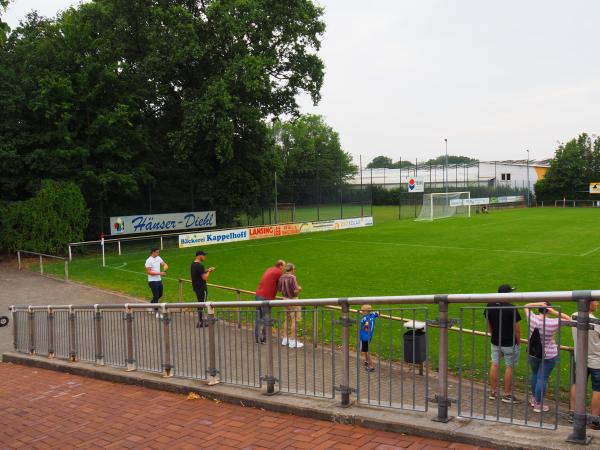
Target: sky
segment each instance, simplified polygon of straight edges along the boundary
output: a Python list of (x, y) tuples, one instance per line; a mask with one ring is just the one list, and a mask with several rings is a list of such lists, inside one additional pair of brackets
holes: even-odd
[[(531, 159), (551, 158), (559, 142), (565, 142), (581, 133), (600, 134), (600, 28), (595, 21), (600, 15), (600, 2), (593, 0), (566, 1), (562, 0), (382, 0), (367, 2), (360, 0), (315, 0), (325, 8), (324, 20), (327, 27), (319, 54), (327, 69), (320, 103), (315, 107), (308, 96), (300, 96), (301, 112), (319, 114), (339, 133), (343, 149), (352, 154), (357, 163), (361, 154), (363, 165), (377, 155), (385, 155), (395, 160), (425, 160), (445, 153), (444, 138), (448, 139), (448, 153), (468, 156), (483, 160), (525, 159), (529, 148)], [(79, 0), (13, 0), (5, 18), (13, 28), (32, 8), (46, 16), (53, 16), (61, 9), (78, 4)]]

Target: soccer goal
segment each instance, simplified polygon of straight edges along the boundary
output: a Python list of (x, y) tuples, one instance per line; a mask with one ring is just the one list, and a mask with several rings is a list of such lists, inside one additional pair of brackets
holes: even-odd
[(277, 221), (280, 223), (291, 223), (295, 222), (296, 218), (296, 214), (295, 203), (277, 203)]
[(430, 221), (457, 216), (470, 217), (470, 192), (449, 192), (447, 193), (427, 193), (423, 195), (423, 205), (419, 217), (414, 220), (421, 221)]

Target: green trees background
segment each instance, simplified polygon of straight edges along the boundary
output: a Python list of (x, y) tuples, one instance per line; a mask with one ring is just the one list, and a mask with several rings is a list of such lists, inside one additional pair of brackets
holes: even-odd
[[(161, 0), (150, 2), (123, 0), (94, 0), (69, 9), (52, 20), (31, 13), (19, 27), (9, 31), (3, 23), (0, 33), (0, 199), (5, 202), (19, 201), (37, 195), (43, 179), (72, 182), (79, 186), (90, 210), (92, 235), (100, 231), (101, 217), (117, 214), (176, 211), (207, 208), (218, 210), (220, 223), (225, 224), (239, 211), (257, 210), (273, 188), (272, 177), (280, 158), (275, 158), (272, 118), (299, 116), (296, 95), (305, 91), (318, 102), (325, 69), (317, 54), (325, 27), (321, 17), (324, 11), (309, 0), (235, 0), (217, 1)], [(0, 9), (8, 3), (1, 0)]]

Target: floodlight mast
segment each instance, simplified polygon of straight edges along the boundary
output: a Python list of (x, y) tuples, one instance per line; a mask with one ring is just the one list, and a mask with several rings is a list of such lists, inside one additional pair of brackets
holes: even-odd
[(446, 138), (444, 139), (445, 143), (445, 169), (444, 171), (446, 175), (445, 190), (447, 202), (448, 202), (448, 195), (447, 197), (448, 191), (448, 139)]

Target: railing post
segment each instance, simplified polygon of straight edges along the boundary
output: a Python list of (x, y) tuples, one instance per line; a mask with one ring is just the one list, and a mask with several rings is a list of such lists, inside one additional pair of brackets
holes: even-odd
[(30, 306), (28, 310), (29, 332), (29, 352), (31, 355), (35, 355), (35, 332), (34, 313)]
[(169, 310), (166, 309), (166, 305), (163, 303), (161, 306), (163, 329), (163, 362), (162, 367), (164, 371), (163, 373), (163, 377), (173, 377), (172, 369), (171, 354), (170, 331), (170, 326), (171, 320)]
[(68, 259), (70, 263), (72, 260), (72, 250), (71, 245), (68, 245)]
[(76, 321), (75, 313), (73, 309), (71, 304), (69, 307), (69, 318), (68, 322), (69, 334), (69, 356), (71, 362), (75, 362), (77, 357), (76, 342), (76, 325), (75, 321)]
[(19, 251), (17, 251), (18, 261), (18, 269), (21, 270), (21, 252)]
[(314, 306), (313, 315), (313, 348), (316, 348), (318, 344), (318, 311), (319, 311), (317, 306)]
[(265, 331), (267, 350), (266, 354), (267, 358), (266, 375), (260, 379), (266, 382), (267, 388), (266, 394), (271, 395), (275, 394), (275, 383), (279, 381), (278, 379), (274, 377), (274, 356), (272, 328), (273, 327), (272, 308), (269, 303), (268, 305), (264, 307), (263, 322)]
[(437, 396), (438, 412), (436, 417), (432, 419), (433, 421), (446, 423), (452, 418), (448, 416), (449, 401), (448, 396), (448, 329), (450, 325), (448, 317), (448, 300), (446, 295), (440, 295), (435, 298), (436, 303), (438, 303), (439, 311), (438, 316), (439, 338), (438, 376), (438, 391)]
[(41, 275), (43, 275), (43, 260), (42, 255), (39, 255), (40, 272)]
[(120, 238), (117, 242), (118, 246), (118, 255), (120, 256), (122, 255), (121, 250), (121, 242)]
[(18, 324), (17, 325), (15, 306), (11, 305), (10, 309), (11, 313), (11, 317), (13, 325), (13, 348), (16, 352), (18, 349), (18, 328), (17, 330)]
[(586, 411), (587, 368), (588, 346), (589, 306), (591, 299), (591, 292), (574, 292), (574, 298), (577, 299), (578, 305), (576, 345), (576, 377), (575, 382), (576, 386), (575, 403), (575, 407), (573, 419), (573, 431), (568, 437), (566, 441), (571, 443), (584, 444), (590, 444), (592, 437), (586, 435), (587, 416)]
[(182, 279), (178, 279), (178, 296), (179, 302), (182, 302), (183, 300), (183, 281)]
[(208, 385), (214, 385), (220, 382), (218, 375), (219, 372), (216, 366), (216, 343), (215, 328), (217, 320), (215, 317), (215, 311), (210, 303), (206, 303), (207, 307), (207, 314), (208, 318), (206, 320), (208, 323), (208, 334), (209, 366), (207, 371), (208, 375)]
[(132, 310), (127, 303), (125, 306), (126, 333), (126, 350), (127, 354), (126, 367), (126, 371), (132, 371), (136, 370), (135, 364), (133, 344), (133, 317)]
[(350, 395), (353, 390), (350, 386), (350, 361), (349, 354), (350, 350), (349, 339), (349, 328), (352, 322), (349, 316), (349, 306), (347, 301), (342, 300), (342, 312), (340, 321), (342, 326), (342, 377), (341, 384), (338, 389), (341, 394), (341, 406), (346, 407), (350, 406)]
[(95, 314), (94, 315), (94, 320), (95, 330), (94, 334), (95, 340), (95, 364), (98, 366), (104, 366), (103, 353), (103, 348), (102, 341), (103, 343), (102, 330), (102, 323), (103, 317), (98, 304), (95, 304), (94, 307)]
[(163, 250), (163, 238), (164, 237), (160, 236), (160, 249)]
[(53, 310), (48, 306), (48, 313), (47, 317), (48, 321), (48, 358), (55, 358), (54, 339), (54, 320), (55, 318)]
[[(238, 309), (237, 316), (238, 329), (241, 329), (242, 327), (242, 313), (241, 309)], [(238, 290), (236, 290), (236, 301), (241, 301), (241, 292)]]
[(68, 260), (65, 260), (64, 262), (65, 280), (66, 281), (70, 280), (69, 279), (69, 275)]

